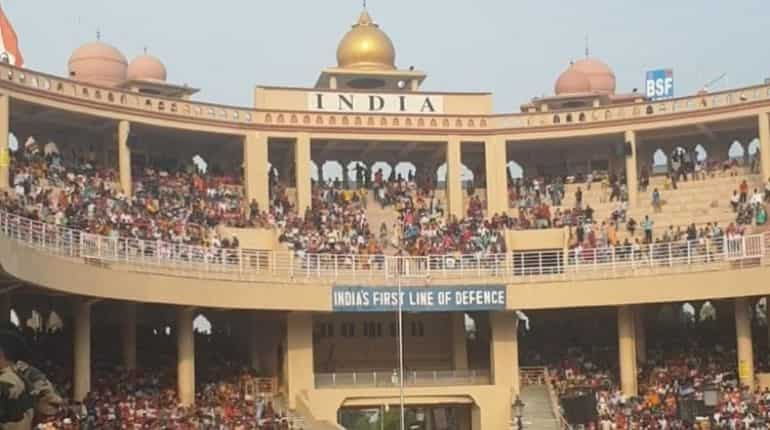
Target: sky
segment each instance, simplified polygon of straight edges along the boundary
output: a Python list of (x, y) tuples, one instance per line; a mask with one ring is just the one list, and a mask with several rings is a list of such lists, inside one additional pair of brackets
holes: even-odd
[[(618, 77), (618, 93), (642, 87), (646, 69), (673, 68), (677, 95), (691, 94), (724, 72), (729, 77), (713, 88), (717, 89), (762, 83), (770, 74), (770, 58), (765, 29), (770, 13), (765, 0), (624, 0), (546, 1), (522, 0), (368, 0), (368, 10), (395, 43), (399, 68), (413, 66), (428, 73), (424, 91), (493, 91), (497, 112), (514, 112), (532, 97), (552, 94), (554, 82), (570, 61), (584, 56), (587, 35), (591, 54), (611, 65)], [(129, 59), (142, 53), (145, 47), (167, 65), (170, 82), (202, 88), (196, 99), (252, 107), (254, 85), (313, 86), (321, 69), (336, 64), (336, 45), (361, 12), (361, 0), (285, 0), (269, 2), (262, 0), (220, 0), (215, 2), (198, 0), (0, 0), (19, 37), (27, 67), (65, 76), (68, 56), (81, 44), (95, 40), (98, 28), (103, 40), (119, 48)]]

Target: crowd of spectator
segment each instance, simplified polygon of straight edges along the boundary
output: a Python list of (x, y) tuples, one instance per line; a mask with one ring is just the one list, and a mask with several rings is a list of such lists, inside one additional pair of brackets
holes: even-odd
[(244, 207), (241, 189), (234, 177), (207, 175), (192, 167), (186, 170), (172, 171), (148, 168), (137, 173), (133, 186), (133, 194), (130, 198), (121, 191), (115, 170), (99, 167), (95, 161), (82, 158), (66, 161), (54, 146), (40, 147), (32, 141), (14, 153), (11, 174), (12, 191), (4, 195), (0, 203), (4, 210), (48, 223), (114, 238), (121, 237), (149, 240), (161, 240), (175, 243), (228, 248), (238, 246), (238, 238), (219, 237), (216, 227), (222, 224), (236, 226), (253, 225), (257, 216)]
[(717, 346), (709, 350), (695, 347), (691, 347), (677, 353), (654, 351), (638, 374), (638, 397), (627, 397), (623, 395), (617, 383), (611, 359), (584, 353), (579, 350), (572, 350), (568, 357), (551, 369), (551, 381), (559, 396), (589, 395), (594, 397), (596, 406), (595, 419), (573, 426), (579, 428), (608, 430), (639, 429), (667, 430), (674, 429), (708, 428), (735, 430), (767, 428), (770, 421), (770, 390), (752, 390), (740, 385), (735, 374), (735, 351), (727, 351)]

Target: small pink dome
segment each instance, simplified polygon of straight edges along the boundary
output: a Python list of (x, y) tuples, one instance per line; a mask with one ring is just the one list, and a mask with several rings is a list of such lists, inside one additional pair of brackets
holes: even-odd
[(144, 80), (165, 82), (167, 78), (167, 72), (163, 63), (157, 58), (153, 56), (145, 54), (137, 57), (128, 65), (127, 74), (128, 80)]
[(109, 86), (115, 86), (121, 84), (126, 80), (127, 72), (127, 61), (125, 57), (119, 50), (112, 46), (100, 41), (96, 41), (84, 45), (76, 49), (71, 56), (68, 62), (68, 66), (69, 76), (73, 79), (84, 82), (98, 85)]
[(579, 72), (583, 73), (588, 79), (591, 85), (591, 91), (595, 93), (610, 94), (614, 94), (616, 89), (616, 78), (614, 73), (610, 67), (598, 59), (590, 58), (585, 58), (574, 63), (573, 68)]
[(555, 95), (569, 94), (590, 93), (591, 91), (591, 83), (588, 77), (583, 73), (577, 70), (572, 66), (562, 73), (557, 80), (555, 86)]

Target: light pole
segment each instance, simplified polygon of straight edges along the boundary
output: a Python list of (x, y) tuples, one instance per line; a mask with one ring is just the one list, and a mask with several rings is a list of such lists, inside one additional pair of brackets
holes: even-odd
[(398, 294), (398, 331), (399, 353), (399, 380), (400, 402), (400, 430), (405, 430), (405, 410), (404, 387), (404, 352), (403, 329), (403, 298), (401, 280), (401, 275), (402, 265), (404, 262), (401, 257), (397, 257), (398, 261), (396, 274)]

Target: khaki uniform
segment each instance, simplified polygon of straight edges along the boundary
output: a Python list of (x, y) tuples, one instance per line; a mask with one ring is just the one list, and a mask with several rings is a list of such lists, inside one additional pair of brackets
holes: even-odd
[(32, 400), (29, 396), (24, 382), (15, 372), (11, 367), (0, 369), (0, 414), (5, 415), (0, 418), (0, 430), (31, 430), (33, 418)]

